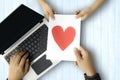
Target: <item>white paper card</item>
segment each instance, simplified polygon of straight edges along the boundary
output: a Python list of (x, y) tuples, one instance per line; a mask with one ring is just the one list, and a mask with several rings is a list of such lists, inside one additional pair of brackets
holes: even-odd
[(73, 49), (76, 47), (79, 48), (80, 42), (80, 33), (81, 25), (81, 21), (80, 19), (76, 19), (75, 16), (76, 15), (60, 15), (56, 14), (55, 16), (55, 20), (52, 20), (50, 17), (48, 27), (49, 27), (48, 36), (47, 54), (47, 59), (62, 60), (73, 61), (77, 60), (76, 59)]

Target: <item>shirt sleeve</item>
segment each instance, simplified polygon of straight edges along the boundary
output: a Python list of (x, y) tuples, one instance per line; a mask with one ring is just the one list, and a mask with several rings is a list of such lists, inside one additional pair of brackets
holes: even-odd
[(101, 80), (101, 79), (98, 73), (97, 73), (93, 76), (87, 76), (86, 73), (84, 74), (85, 80)]

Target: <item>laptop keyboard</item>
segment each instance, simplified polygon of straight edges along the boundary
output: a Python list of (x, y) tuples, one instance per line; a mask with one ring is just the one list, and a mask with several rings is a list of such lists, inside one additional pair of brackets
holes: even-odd
[[(45, 24), (42, 26), (37, 30), (30, 36), (26, 39), (17, 47), (15, 48), (17, 49), (15, 49), (7, 55), (6, 54), (5, 58), (8, 62), (9, 64), (10, 58), (10, 57), (16, 53), (17, 51), (26, 50), (29, 52), (29, 61), (31, 62), (47, 50), (47, 41), (48, 29), (46, 25)], [(33, 69), (36, 73), (37, 74), (39, 74), (52, 65), (52, 62), (50, 60), (46, 60), (46, 55), (44, 55), (34, 63), (31, 65)]]
[(26, 50), (29, 52), (29, 61), (31, 62), (44, 52), (46, 51), (47, 47), (47, 41), (48, 29), (46, 25), (45, 24), (42, 26), (37, 30), (30, 36), (25, 40), (17, 47), (16, 46), (16, 50), (15, 48), (12, 52), (5, 56), (5, 59), (9, 62), (10, 61), (10, 57), (16, 53), (17, 51)]

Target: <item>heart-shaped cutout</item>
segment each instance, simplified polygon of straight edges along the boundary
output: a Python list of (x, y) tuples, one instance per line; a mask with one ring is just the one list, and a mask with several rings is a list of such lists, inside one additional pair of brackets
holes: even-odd
[(66, 29), (64, 32), (62, 27), (58, 25), (59, 26), (54, 26), (52, 30), (52, 32), (54, 39), (57, 44), (61, 49), (61, 50), (65, 50), (72, 42), (74, 39), (76, 33), (74, 28), (70, 26), (66, 28)]

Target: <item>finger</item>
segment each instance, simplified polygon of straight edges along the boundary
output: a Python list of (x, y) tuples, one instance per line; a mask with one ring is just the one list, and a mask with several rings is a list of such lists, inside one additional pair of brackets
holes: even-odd
[(13, 61), (15, 61), (17, 54), (18, 56), (19, 51), (17, 52), (13, 55), (12, 54), (13, 58)]
[(19, 64), (22, 57), (27, 51), (20, 51), (17, 55), (15, 61), (16, 64)]
[(55, 20), (54, 14), (51, 13), (50, 16), (52, 20)]
[(84, 15), (80, 13), (76, 15), (76, 17), (77, 19), (83, 16)]
[(13, 61), (13, 56), (11, 56), (10, 59), (10, 64), (12, 64), (14, 60)]
[(53, 12), (55, 15), (57, 13), (54, 9)]
[[(53, 12), (55, 15), (57, 13), (54, 9)], [(55, 17), (54, 15), (54, 19), (55, 21)]]
[(76, 60), (74, 63), (77, 67), (78, 65), (77, 61)]
[(49, 19), (49, 13), (47, 12), (45, 13), (44, 14), (46, 19)]
[(49, 11), (51, 12), (49, 13), (51, 18), (54, 20), (55, 19), (53, 11)]
[(26, 53), (21, 59), (20, 64), (19, 65), (23, 68), (25, 64), (26, 60), (28, 56), (28, 53)]
[(80, 18), (86, 14), (85, 11), (81, 11), (76, 17), (76, 18)]
[(80, 61), (78, 60), (82, 60), (82, 57), (80, 55), (80, 51), (76, 48), (74, 48), (75, 55), (77, 60)]
[(29, 59), (27, 59), (25, 65), (25, 73), (27, 73), (29, 69)]
[(80, 46), (80, 51), (83, 52), (87, 52), (87, 50), (82, 46)]
[(85, 15), (81, 17), (81, 21), (82, 21), (86, 20), (88, 16), (86, 15)]
[(12, 56), (15, 57), (18, 55), (19, 51), (17, 52)]
[(89, 55), (87, 50), (81, 46), (80, 49), (82, 57), (83, 58)]
[(75, 15), (78, 15), (80, 12), (80, 10), (76, 10), (78, 11), (75, 11)]
[(46, 19), (49, 19), (49, 12), (47, 11), (48, 12), (44, 12), (44, 15)]

